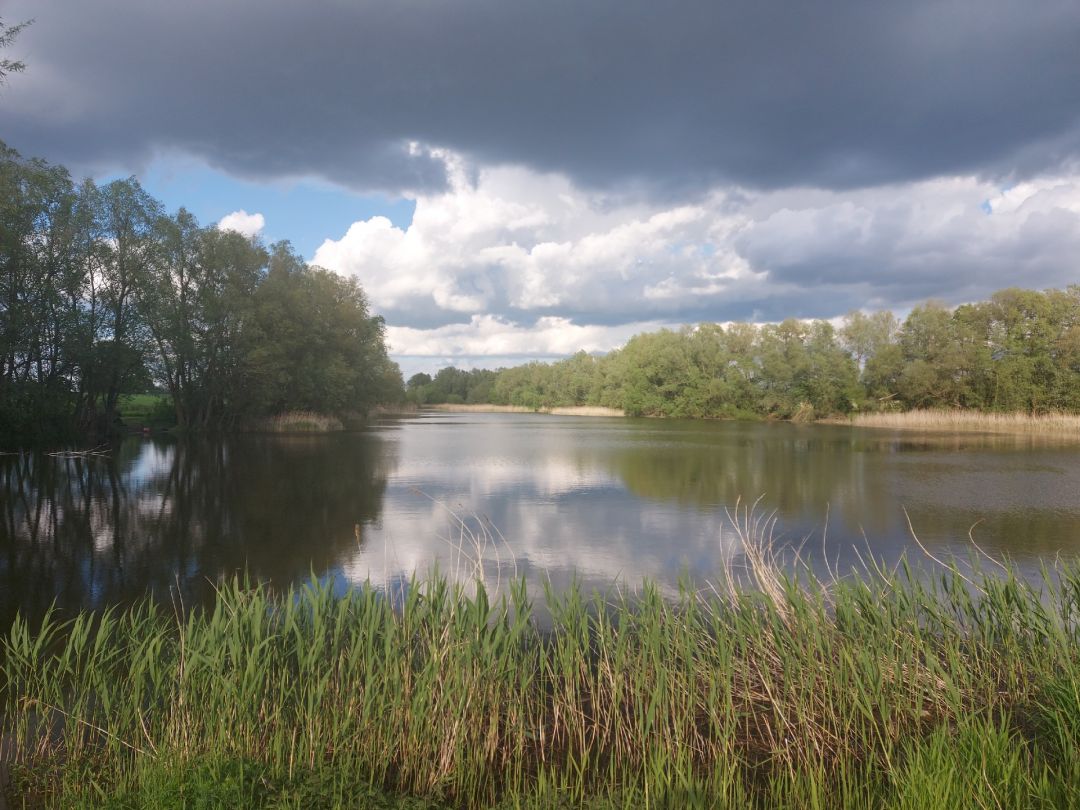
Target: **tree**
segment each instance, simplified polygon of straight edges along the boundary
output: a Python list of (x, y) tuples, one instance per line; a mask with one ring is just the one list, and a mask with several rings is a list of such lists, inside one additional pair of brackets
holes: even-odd
[(13, 437), (26, 436), (32, 439), (56, 431), (70, 409), (72, 398), (68, 369), (59, 350), (67, 327), (59, 291), (71, 201), (71, 183), (65, 171), (36, 160), (25, 160), (15, 151), (0, 143), (0, 440), (10, 444)]
[(158, 250), (140, 293), (140, 302), (153, 343), (153, 369), (155, 378), (172, 396), (177, 422), (181, 427), (224, 428), (240, 417), (247, 404), (243, 388), (245, 326), (252, 318), (252, 299), (269, 257), (258, 242), (235, 232), (200, 227), (194, 217), (182, 207), (175, 216), (159, 218), (157, 225)]
[(93, 358), (95, 387), (89, 392), (91, 404), (100, 400), (102, 412), (99, 418), (107, 425), (115, 420), (119, 396), (140, 387), (139, 381), (145, 379), (145, 363), (150, 347), (146, 332), (146, 314), (140, 306), (140, 291), (148, 285), (153, 265), (159, 254), (158, 226), (162, 213), (161, 204), (145, 191), (135, 177), (114, 181), (102, 188), (98, 200), (104, 261), (102, 267), (102, 285), (99, 293), (103, 311), (102, 329)]
[[(375, 403), (401, 400), (403, 386), (399, 369), (386, 354), (383, 319), (371, 316), (366, 297), (357, 282), (308, 265), (283, 242), (270, 255), (259, 242), (236, 233), (203, 227), (183, 208), (171, 217), (132, 177), (100, 188), (88, 180), (76, 188), (65, 169), (22, 156), (0, 143), (0, 444), (11, 445), (72, 441), (80, 434), (100, 440), (115, 429), (120, 395), (145, 392), (155, 385), (170, 392), (179, 425), (196, 429), (218, 429), (290, 408), (362, 413)], [(476, 380), (489, 385), (494, 372), (476, 372)], [(473, 396), (487, 396), (475, 384)]]
[(407, 382), (406, 385), (409, 390), (413, 390), (432, 383), (432, 377), (428, 374), (421, 372), (411, 376)]
[(862, 397), (858, 376), (858, 367), (852, 356), (843, 349), (831, 324), (826, 321), (814, 321), (810, 325), (806, 343), (807, 361), (799, 381), (800, 392), (812, 406), (816, 414), (849, 413)]
[(760, 380), (760, 410), (766, 414), (788, 419), (798, 413), (802, 404), (807, 401), (807, 396), (800, 386), (801, 381), (805, 379), (808, 360), (805, 343), (808, 335), (808, 326), (797, 319), (789, 318), (779, 324), (763, 326), (759, 334)]
[(964, 376), (968, 367), (965, 346), (961, 343), (953, 313), (941, 303), (931, 301), (913, 309), (903, 324), (899, 338), (903, 355), (904, 367), (897, 382), (900, 397), (907, 406), (919, 408), (932, 407), (963, 407), (966, 382)]
[(233, 231), (223, 231), (211, 226), (200, 231), (200, 275), (196, 300), (197, 322), (197, 359), (200, 376), (200, 412), (196, 426), (225, 428), (233, 425), (251, 411), (253, 404), (248, 394), (249, 360), (252, 349), (253, 331), (249, 328), (254, 318), (254, 296), (263, 278), (270, 257), (260, 242)]
[(860, 370), (864, 368), (866, 363), (879, 352), (894, 341), (899, 327), (898, 321), (890, 311), (879, 311), (868, 315), (856, 309), (846, 316), (839, 335), (842, 346), (852, 354)]
[(607, 366), (607, 391), (601, 404), (622, 409), (629, 415), (664, 416), (693, 416), (691, 405), (686, 395), (686, 386), (690, 378), (692, 361), (685, 334), (665, 329), (657, 332), (635, 335), (621, 350), (612, 353)]
[(401, 398), (400, 372), (386, 354), (384, 321), (370, 315), (367, 297), (355, 280), (342, 277), (319, 267), (309, 267), (285, 241), (271, 247), (268, 273), (256, 291), (249, 337), (251, 348), (247, 370), (257, 409), (271, 413), (294, 410), (364, 413), (380, 401)]
[[(26, 21), (12, 26), (7, 26), (0, 19), (0, 48), (6, 47), (13, 43), (20, 33), (28, 26), (32, 24), (33, 20)], [(25, 71), (25, 64), (19, 60), (0, 59), (0, 87), (5, 83), (7, 74)]]

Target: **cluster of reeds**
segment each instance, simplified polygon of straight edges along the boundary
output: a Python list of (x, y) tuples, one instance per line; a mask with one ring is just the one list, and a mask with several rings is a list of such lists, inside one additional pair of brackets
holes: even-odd
[[(951, 568), (928, 578), (903, 567), (827, 583), (779, 569), (771, 552), (750, 546), (744, 585), (730, 572), (721, 586), (668, 599), (647, 583), (634, 595), (586, 594), (580, 587), (545, 594), (536, 608), (521, 579), (491, 599), (482, 584), (468, 591), (435, 574), (392, 593), (360, 588), (340, 597), (318, 584), (274, 595), (266, 587), (225, 584), (213, 610), (181, 614), (146, 603), (132, 610), (82, 614), (65, 623), (50, 615), (35, 629), (17, 620), (2, 649), (2, 740), (22, 787), (61, 806), (372, 806), (370, 796), (412, 797), (410, 806), (491, 807), (1080, 807), (1080, 569), (1049, 571), (1038, 588), (1001, 569), (985, 574)], [(746, 539), (768, 531), (770, 522), (743, 511), (735, 520)], [(199, 804), (192, 785), (233, 792)]]
[(468, 413), (538, 413), (556, 415), (619, 417), (625, 416), (624, 410), (599, 406), (573, 406), (531, 407), (515, 405), (475, 404), (462, 404), (446, 403), (424, 406), (429, 409), (447, 412)]
[(251, 427), (258, 432), (283, 433), (321, 433), (339, 431), (345, 429), (342, 420), (336, 416), (308, 411), (290, 411), (260, 420)]
[(556, 415), (589, 416), (612, 417), (621, 417), (625, 416), (625, 412), (621, 409), (599, 406), (592, 406), (582, 405), (580, 406), (558, 406), (547, 409), (544, 412)]
[(1012, 433), (1080, 436), (1080, 414), (1061, 412), (1037, 413), (1001, 413), (954, 409), (928, 409), (902, 412), (866, 412), (852, 415), (851, 422), (858, 426), (922, 430), (967, 431), (997, 433)]
[(462, 403), (439, 403), (423, 406), (428, 409), (456, 413), (535, 413), (538, 409), (530, 407), (515, 405), (474, 404)]

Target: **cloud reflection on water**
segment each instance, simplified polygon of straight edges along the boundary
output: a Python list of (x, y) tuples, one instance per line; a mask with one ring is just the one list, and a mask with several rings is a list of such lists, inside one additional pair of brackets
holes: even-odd
[(776, 512), (779, 541), (799, 545), (820, 566), (824, 554), (846, 571), (858, 562), (854, 546), (892, 562), (906, 551), (916, 551), (902, 510), (907, 509), (922, 542), (936, 554), (966, 553), (971, 525), (981, 546), (1033, 572), (1042, 560), (1080, 555), (1080, 454), (1074, 446), (1006, 437), (938, 437), (842, 427), (475, 414), (387, 420), (362, 433), (330, 436), (238, 436), (219, 441), (128, 440), (107, 460), (24, 455), (0, 457), (0, 621), (10, 622), (16, 610), (38, 616), (55, 597), (61, 610), (128, 602), (149, 590), (166, 603), (179, 590), (188, 606), (211, 600), (215, 581), (241, 573), (282, 587), (314, 576), (336, 578), (340, 587), (366, 582), (383, 587), (438, 566), (445, 573), (472, 574), (447, 540), (457, 537), (449, 510), (466, 519), (482, 516), (506, 542), (481, 554), (489, 581), (498, 557), (504, 578), (517, 569), (535, 594), (548, 577), (557, 588), (576, 578), (589, 588), (633, 587), (647, 577), (673, 593), (684, 574), (700, 583), (715, 576), (740, 553), (725, 510), (762, 494), (761, 509)]

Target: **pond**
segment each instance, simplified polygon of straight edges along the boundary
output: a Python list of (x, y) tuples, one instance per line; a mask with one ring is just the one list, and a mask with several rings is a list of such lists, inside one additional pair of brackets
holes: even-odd
[(890, 565), (906, 553), (914, 560), (927, 560), (912, 534), (933, 556), (970, 555), (972, 537), (987, 554), (1010, 557), (1025, 576), (1037, 576), (1041, 564), (1080, 555), (1080, 445), (1009, 436), (915, 434), (837, 426), (496, 414), (423, 413), (379, 421), (362, 432), (319, 435), (237, 435), (218, 440), (128, 437), (107, 457), (67, 458), (38, 454), (0, 456), (0, 624), (7, 628), (17, 611), (37, 617), (54, 601), (62, 611), (127, 603), (147, 592), (183, 608), (212, 600), (215, 582), (238, 574), (284, 586), (316, 576), (341, 589), (369, 582), (383, 588), (432, 567), (466, 580), (480, 573), (491, 586), (522, 575), (536, 591), (549, 579), (558, 588), (575, 579), (592, 589), (634, 588), (646, 577), (671, 593), (685, 580), (706, 588), (726, 565), (738, 566), (742, 549), (731, 522), (736, 504), (757, 503), (756, 515), (775, 517), (774, 540), (800, 552), (818, 570), (848, 571), (870, 555)]

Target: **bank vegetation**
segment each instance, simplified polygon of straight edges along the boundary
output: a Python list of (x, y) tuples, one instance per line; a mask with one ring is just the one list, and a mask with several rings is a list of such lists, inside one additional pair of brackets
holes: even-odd
[(620, 417), (626, 415), (622, 410), (599, 406), (575, 406), (537, 407), (533, 408), (520, 405), (449, 403), (427, 405), (427, 409), (455, 413), (537, 413), (555, 415), (613, 417)]
[[(48, 617), (37, 627), (18, 620), (2, 645), (0, 717), (3, 757), (11, 766), (8, 795), (57, 807), (386, 807), (1069, 808), (1080, 804), (1080, 570), (1064, 567), (1034, 586), (1005, 568), (983, 574), (957, 566), (934, 572), (869, 568), (863, 576), (825, 582), (777, 568), (769, 551), (749, 545), (744, 574), (735, 569), (710, 587), (666, 600), (653, 586), (586, 595), (579, 586), (538, 598), (518, 579), (488, 592), (481, 582), (467, 590), (436, 574), (391, 591), (360, 587), (340, 597), (320, 584), (276, 594), (265, 587), (223, 583), (214, 609), (183, 614), (145, 601), (130, 610)], [(763, 524), (744, 517), (744, 540)]]
[(856, 426), (925, 431), (999, 433), (1056, 437), (1071, 437), (1080, 438), (1080, 414), (1059, 412), (1035, 413), (1009, 413), (987, 412), (953, 409), (937, 409), (900, 412), (881, 411), (852, 414), (848, 421)]
[(408, 380), (408, 396), (417, 403), (491, 403), (535, 410), (568, 406), (596, 406), (617, 409), (631, 415), (701, 418), (771, 418), (801, 421), (853, 414), (933, 411), (1020, 414), (1014, 421), (1056, 413), (1080, 413), (1080, 287), (1038, 291), (1007, 288), (987, 300), (954, 308), (931, 302), (915, 307), (902, 321), (889, 312), (850, 312), (837, 327), (828, 321), (786, 320), (778, 324), (712, 323), (636, 335), (623, 347), (601, 357), (582, 353), (555, 363), (533, 363), (496, 370), (444, 368), (434, 375), (418, 374)]
[(383, 319), (372, 315), (365, 293), (355, 281), (305, 263), (285, 241), (269, 245), (234, 231), (201, 226), (185, 208), (170, 214), (131, 177), (101, 185), (88, 180), (76, 185), (63, 167), (24, 157), (0, 143), (0, 446), (51, 444), (101, 439), (116, 431), (125, 400), (154, 391), (165, 396), (176, 425), (188, 430), (224, 430), (296, 410), (339, 415), (402, 399), (401, 373), (387, 355)]
[(711, 323), (636, 335), (624, 346), (601, 357), (581, 352), (564, 360), (491, 370), (447, 368), (411, 377), (405, 390), (398, 367), (387, 356), (384, 328), (357, 282), (305, 263), (285, 241), (266, 246), (257, 238), (202, 225), (184, 208), (170, 214), (132, 178), (102, 184), (74, 182), (63, 167), (23, 157), (0, 143), (0, 445), (57, 444), (114, 433), (125, 397), (155, 392), (166, 397), (179, 428), (228, 431), (300, 410), (339, 418), (408, 400), (410, 405), (499, 405), (531, 411), (567, 408), (602, 408), (632, 416), (813, 420), (839, 416), (933, 410), (1039, 415), (1080, 412), (1080, 284), (1061, 290), (1002, 289), (987, 300), (952, 308), (932, 302), (915, 307), (902, 321), (889, 312), (852, 312), (838, 323), (789, 319), (773, 324)]

